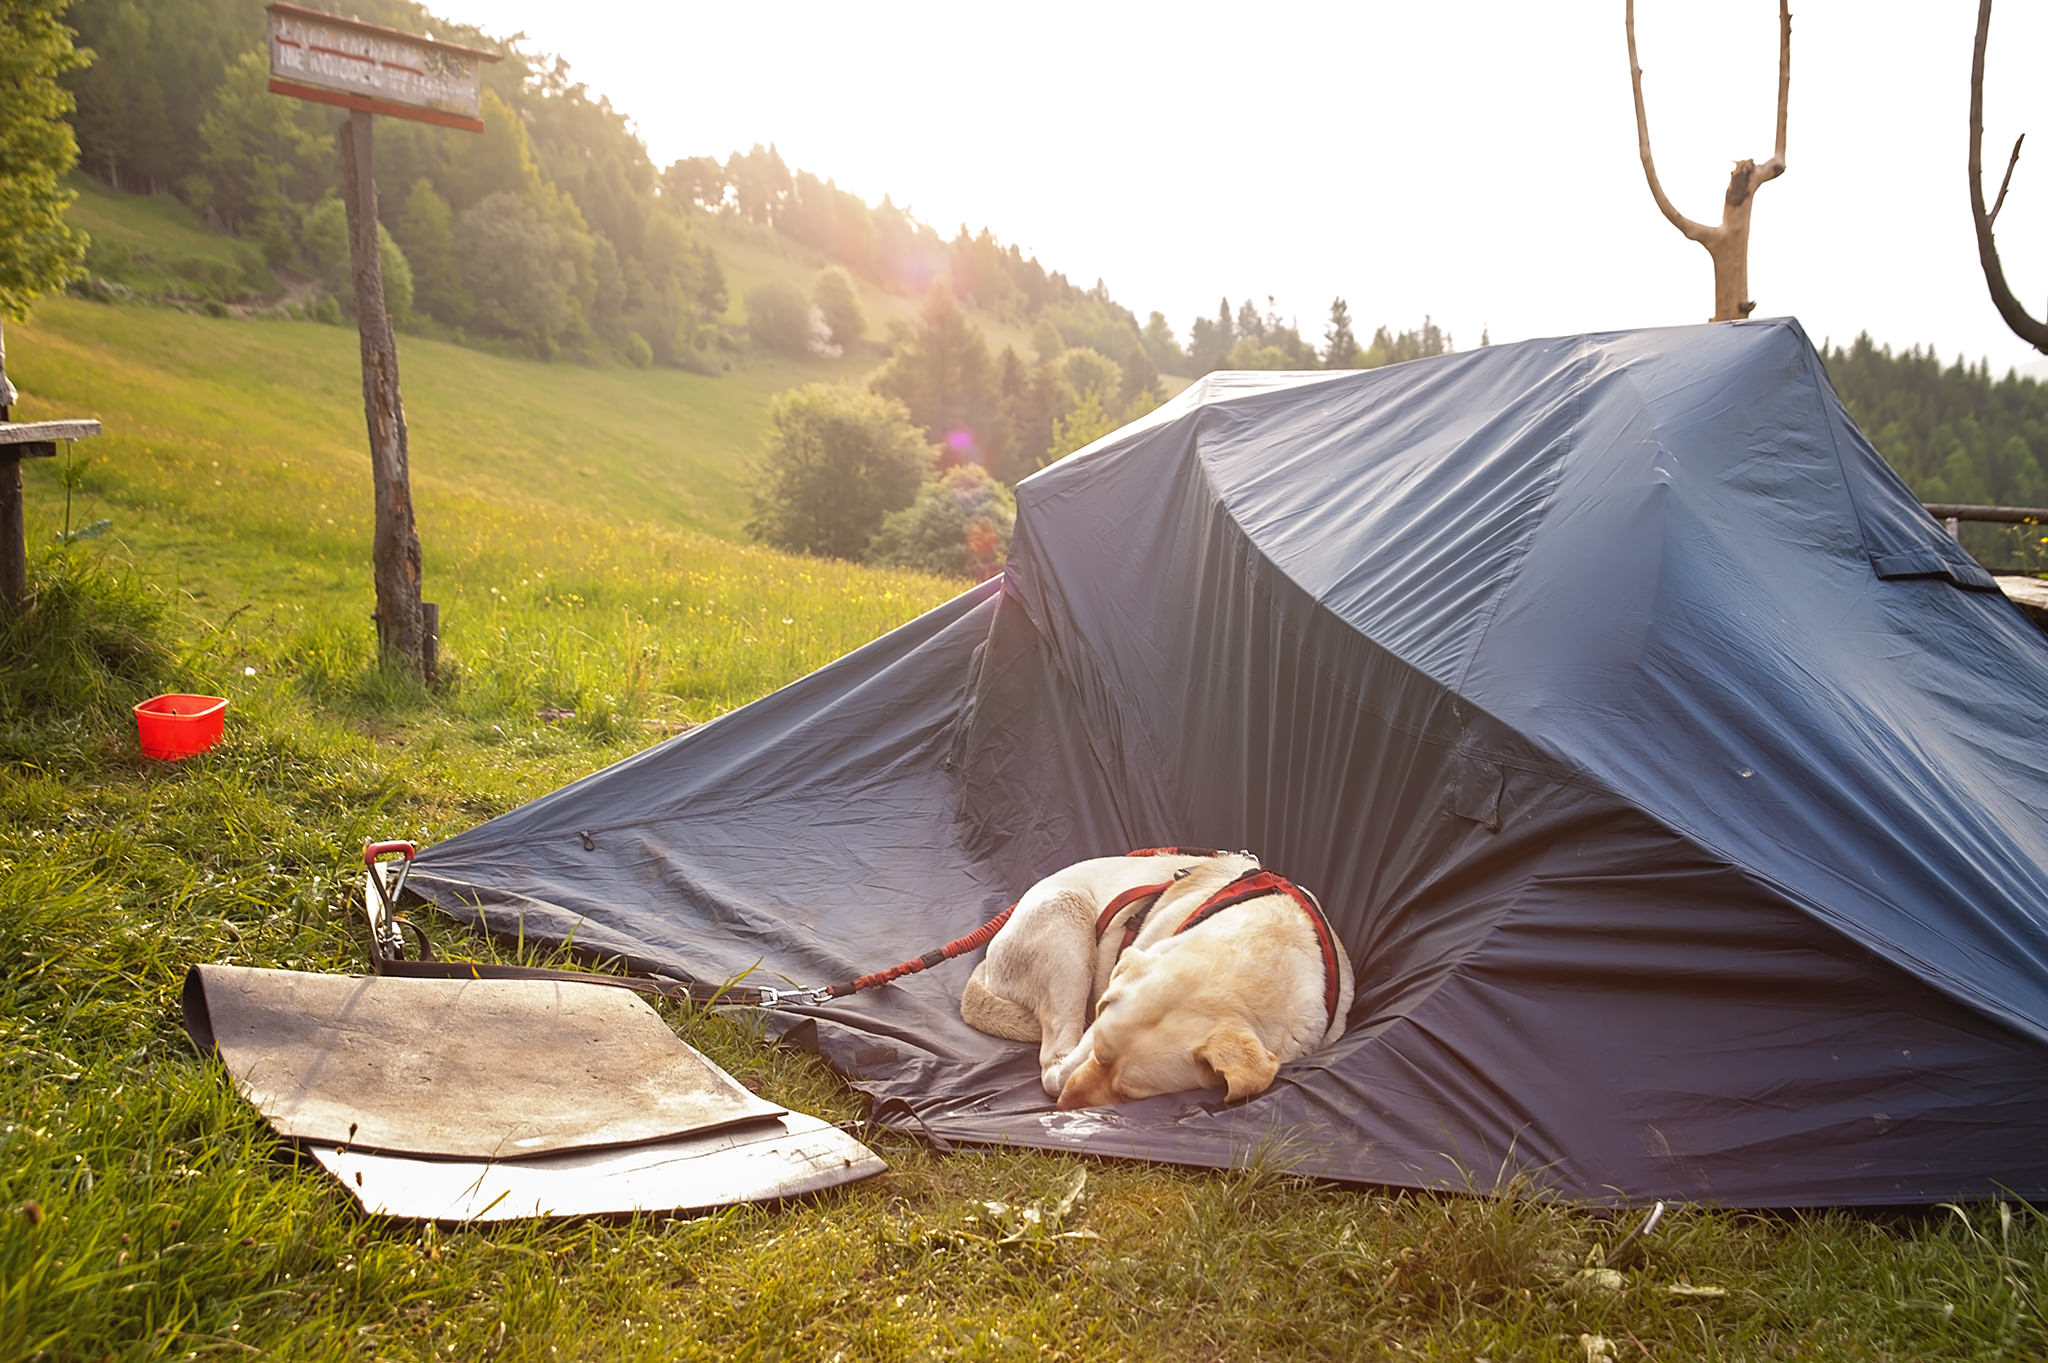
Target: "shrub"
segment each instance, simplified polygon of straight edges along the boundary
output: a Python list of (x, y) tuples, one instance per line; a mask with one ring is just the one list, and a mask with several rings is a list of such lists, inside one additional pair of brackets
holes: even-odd
[(755, 345), (784, 355), (801, 355), (807, 352), (811, 336), (811, 307), (801, 292), (786, 281), (771, 280), (750, 288), (745, 296), (749, 335)]
[(812, 286), (812, 300), (829, 329), (831, 342), (843, 350), (854, 346), (864, 334), (866, 323), (851, 277), (843, 267), (833, 266), (821, 272)]
[[(315, 277), (327, 288), (342, 314), (354, 316), (354, 289), (345, 206), (338, 198), (328, 197), (307, 211), (301, 234), (301, 249)], [(381, 222), (378, 226), (380, 266), (387, 315), (395, 328), (409, 322), (413, 296), (413, 281), (410, 264)], [(323, 307), (318, 316), (328, 321)]]
[(888, 514), (870, 544), (869, 558), (872, 563), (913, 568), (936, 574), (984, 579), (1002, 569), (1015, 525), (1015, 504), (1012, 494), (978, 465), (962, 464), (947, 471), (940, 479), (923, 485), (910, 507)]
[(826, 384), (813, 384), (777, 395), (770, 403), (771, 434), (752, 495), (755, 511), (747, 533), (780, 548), (854, 560), (862, 558), (887, 514), (911, 504), (936, 455), (900, 403), (863, 390)]

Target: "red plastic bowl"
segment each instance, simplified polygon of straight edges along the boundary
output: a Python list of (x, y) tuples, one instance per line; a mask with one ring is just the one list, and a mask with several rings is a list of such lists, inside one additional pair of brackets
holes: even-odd
[(156, 696), (134, 706), (142, 752), (148, 757), (161, 760), (177, 760), (205, 751), (222, 737), (227, 699), (218, 697), (173, 693)]

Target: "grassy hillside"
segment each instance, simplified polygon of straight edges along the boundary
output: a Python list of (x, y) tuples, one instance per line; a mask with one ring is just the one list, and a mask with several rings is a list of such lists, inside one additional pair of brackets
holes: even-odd
[[(744, 474), (769, 395), (783, 384), (848, 372), (851, 362), (769, 365), (709, 379), (672, 372), (536, 364), (412, 338), (400, 345), (427, 599), (440, 601), (449, 655), (487, 668), (520, 651), (505, 612), (532, 608), (520, 627), (560, 648), (561, 625), (595, 609), (622, 612), (652, 628), (677, 616), (752, 640), (762, 663), (724, 680), (642, 666), (642, 704), (670, 696), (689, 718), (702, 719), (854, 646), (964, 584), (822, 566), (734, 542), (745, 513)], [(55, 299), (10, 333), (10, 367), (25, 395), (17, 416), (98, 416), (106, 432), (71, 451), (84, 466), (72, 498), (72, 525), (108, 518), (115, 552), (208, 623), (253, 620), (258, 652), (296, 641), (299, 651), (357, 659), (373, 594), (367, 566), (373, 514), (353, 332), (280, 319), (245, 320)], [(65, 458), (26, 466), (30, 542), (47, 546), (63, 527)]]
[(198, 215), (177, 198), (169, 194), (139, 195), (115, 191), (84, 175), (73, 173), (67, 177), (64, 187), (78, 195), (65, 215), (70, 224), (87, 232), (95, 245), (114, 245), (164, 260), (193, 257), (232, 262), (235, 239), (206, 227)]

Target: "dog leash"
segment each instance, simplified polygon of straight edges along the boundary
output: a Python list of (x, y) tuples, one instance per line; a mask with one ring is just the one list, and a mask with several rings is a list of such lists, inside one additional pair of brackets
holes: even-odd
[[(400, 840), (367, 842), (363, 853), (367, 886), (365, 908), (371, 927), (370, 963), (374, 974), (416, 978), (545, 980), (606, 985), (703, 1006), (733, 1005), (772, 1009), (794, 1005), (814, 1005), (881, 986), (986, 946), (1015, 911), (1014, 903), (971, 933), (891, 967), (824, 987), (790, 988), (732, 984), (713, 985), (652, 975), (616, 975), (501, 964), (436, 959), (426, 930), (397, 912), (397, 904), (417, 852), (416, 843)], [(1120, 895), (1098, 921), (1098, 937), (1116, 912), (1149, 894), (1155, 897), (1174, 882), (1172, 878), (1155, 886), (1144, 886)], [(1213, 849), (1164, 847), (1134, 850), (1128, 856), (1219, 856)], [(405, 931), (417, 937), (418, 956), (407, 959)], [(388, 858), (400, 858), (392, 870)]]
[[(815, 991), (819, 1001), (847, 996), (935, 966), (984, 946), (1010, 918), (1018, 905), (1012, 904), (972, 933), (895, 966)], [(1157, 885), (1137, 887), (1118, 896), (1098, 919), (1097, 934), (1099, 938), (1110, 918), (1128, 904), (1149, 895), (1156, 896), (1174, 882), (1170, 879)], [(1221, 854), (1211, 849), (1161, 847), (1135, 850), (1125, 855), (1133, 857), (1178, 856), (1212, 857)]]

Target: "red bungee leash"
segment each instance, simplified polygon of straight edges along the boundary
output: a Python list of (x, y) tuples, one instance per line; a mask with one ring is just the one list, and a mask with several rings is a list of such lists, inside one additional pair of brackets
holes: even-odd
[[(1012, 904), (972, 933), (884, 970), (811, 991), (812, 1001), (844, 997), (932, 967), (986, 945), (1008, 920), (1017, 905)], [(1171, 879), (1156, 885), (1136, 887), (1115, 898), (1097, 921), (1098, 938), (1118, 911), (1136, 900), (1159, 894), (1173, 883)], [(1165, 847), (1134, 850), (1126, 855), (1135, 857), (1166, 856), (1193, 856), (1204, 857), (1218, 855), (1213, 849)]]

